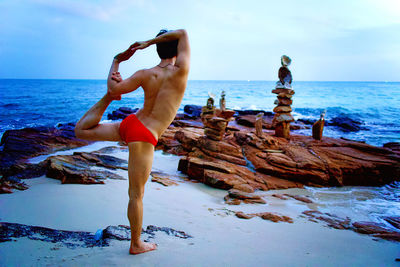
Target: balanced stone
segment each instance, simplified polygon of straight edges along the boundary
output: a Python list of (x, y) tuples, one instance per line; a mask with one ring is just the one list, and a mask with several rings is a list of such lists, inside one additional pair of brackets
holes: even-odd
[(221, 131), (210, 128), (205, 128), (204, 131), (205, 136), (213, 140), (218, 141), (222, 140), (223, 137), (225, 133), (225, 131)]
[(282, 92), (280, 93), (279, 93), (277, 97), (280, 98), (287, 98), (291, 99), (292, 98), (292, 94), (289, 94)]
[(295, 91), (291, 89), (277, 88), (279, 89), (276, 89), (272, 90), (272, 93), (278, 94), (283, 93), (291, 95), (294, 95), (295, 93)]
[(225, 131), (227, 124), (228, 121), (226, 119), (218, 117), (210, 117), (212, 118), (208, 118), (203, 121), (205, 127), (207, 128), (211, 128), (219, 131), (221, 130)]
[(255, 126), (256, 131), (256, 135), (259, 137), (262, 137), (263, 135), (262, 129), (263, 123), (263, 117), (264, 113), (260, 113), (256, 115)]
[(290, 99), (286, 98), (279, 98), (278, 96), (277, 104), (281, 106), (289, 106), (294, 102)]
[(292, 110), (290, 106), (282, 106), (280, 105), (276, 107), (273, 110), (273, 112), (278, 113), (290, 113)]
[(289, 113), (278, 113), (280, 114), (275, 114), (274, 118), (273, 119), (273, 123), (276, 124), (283, 122), (293, 122), (294, 120), (293, 116)]

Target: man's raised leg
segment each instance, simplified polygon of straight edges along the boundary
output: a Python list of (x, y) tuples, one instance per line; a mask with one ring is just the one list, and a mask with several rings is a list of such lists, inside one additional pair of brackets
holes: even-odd
[(75, 135), (79, 138), (87, 140), (98, 141), (120, 141), (121, 139), (119, 133), (119, 122), (115, 123), (111, 123), (99, 124), (102, 117), (109, 104), (114, 100), (120, 100), (121, 96), (113, 97), (107, 94), (94, 105), (90, 108), (78, 122), (75, 127)]
[(140, 238), (142, 228), (143, 214), (143, 199), (145, 186), (151, 171), (154, 153), (154, 147), (152, 144), (145, 142), (132, 142), (128, 144), (129, 150), (129, 163), (128, 167), (129, 181), (129, 193), (128, 214), (128, 218), (130, 222), (131, 232), (131, 243), (129, 252), (132, 254), (139, 254), (153, 250), (157, 248), (156, 244), (143, 242)]

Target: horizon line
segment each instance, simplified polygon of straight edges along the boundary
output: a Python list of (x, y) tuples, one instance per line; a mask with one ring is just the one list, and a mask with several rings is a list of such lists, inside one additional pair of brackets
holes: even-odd
[[(73, 80), (80, 81), (78, 80), (85, 81), (105, 81), (108, 79), (98, 79), (90, 78), (86, 79), (78, 78), (0, 78), (0, 80), (61, 80)], [(292, 82), (371, 82), (392, 83), (399, 83), (400, 81), (391, 81), (367, 80), (363, 81), (357, 80), (297, 80)], [(257, 80), (259, 79), (252, 80), (246, 79), (240, 80), (220, 79), (222, 80), (208, 79), (190, 79), (187, 81), (234, 81), (241, 82), (245, 81), (250, 82), (276, 82), (276, 80)]]

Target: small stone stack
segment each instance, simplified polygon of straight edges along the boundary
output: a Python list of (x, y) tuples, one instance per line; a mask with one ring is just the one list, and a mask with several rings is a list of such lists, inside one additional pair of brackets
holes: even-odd
[(225, 93), (223, 90), (220, 101), (220, 109), (215, 109), (213, 95), (209, 92), (209, 97), (207, 101), (207, 105), (202, 107), (201, 118), (204, 125), (204, 133), (207, 138), (217, 141), (219, 141), (223, 139), (227, 125), (234, 115), (235, 111), (226, 109)]
[(204, 134), (205, 134), (207, 138), (218, 141), (222, 140), (224, 136), (226, 128), (228, 124), (229, 120), (224, 118), (212, 116), (207, 116), (207, 115), (202, 117), (202, 121), (204, 125)]
[(273, 124), (275, 127), (275, 134), (277, 137), (281, 137), (289, 139), (290, 137), (290, 122), (292, 122), (295, 120), (291, 114), (292, 109), (291, 107), (292, 101), (292, 97), (295, 92), (291, 89), (282, 88), (278, 88), (271, 91), (278, 95), (275, 103), (277, 105), (273, 110), (275, 113), (273, 120)]

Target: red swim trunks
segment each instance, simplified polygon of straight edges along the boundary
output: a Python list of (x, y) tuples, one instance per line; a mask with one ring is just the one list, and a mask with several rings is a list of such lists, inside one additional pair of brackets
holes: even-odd
[(122, 139), (124, 141), (127, 143), (138, 141), (147, 142), (153, 144), (155, 147), (157, 143), (157, 139), (154, 136), (140, 121), (134, 114), (131, 114), (121, 122), (119, 132)]

